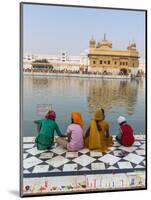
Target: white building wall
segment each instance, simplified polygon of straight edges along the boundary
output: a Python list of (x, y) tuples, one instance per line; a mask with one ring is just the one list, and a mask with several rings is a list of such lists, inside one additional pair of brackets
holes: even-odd
[(23, 59), (24, 64), (24, 68), (28, 68), (29, 66), (31, 69), (31, 62), (32, 62), (39, 59), (47, 59), (48, 61), (49, 62), (60, 63), (60, 67), (54, 67), (54, 69), (58, 69), (60, 70), (64, 69), (70, 69), (69, 68), (62, 66), (61, 65), (62, 63), (73, 64), (77, 64), (77, 66), (72, 66), (72, 69), (71, 67), (70, 70), (79, 70), (80, 67), (78, 67), (82, 64), (88, 64), (88, 59), (86, 54), (84, 53), (83, 53), (78, 56), (69, 55), (67, 52), (63, 51), (62, 51), (60, 55), (53, 55), (45, 54), (47, 55), (39, 54), (25, 54), (24, 57), (24, 61)]

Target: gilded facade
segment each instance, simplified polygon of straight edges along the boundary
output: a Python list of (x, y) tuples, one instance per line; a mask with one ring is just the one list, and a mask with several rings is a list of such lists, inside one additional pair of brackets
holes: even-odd
[(89, 42), (89, 51), (88, 56), (89, 60), (89, 64), (92, 68), (94, 67), (106, 69), (110, 68), (127, 69), (129, 68), (130, 69), (139, 67), (139, 55), (138, 51), (136, 47), (136, 43), (134, 42), (129, 43), (127, 49), (123, 50), (117, 50), (112, 48), (112, 43), (106, 39), (105, 35), (104, 34), (104, 38), (102, 41), (98, 42), (96, 42), (96, 40), (92, 38)]

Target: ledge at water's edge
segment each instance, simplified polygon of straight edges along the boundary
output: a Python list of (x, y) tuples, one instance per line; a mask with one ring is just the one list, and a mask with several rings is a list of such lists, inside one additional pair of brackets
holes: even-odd
[(129, 74), (129, 76), (115, 75), (96, 75), (90, 74), (92, 75), (86, 74), (78, 74), (62, 73), (52, 73), (32, 72), (33, 73), (29, 72), (24, 72), (23, 75), (30, 76), (46, 76), (50, 77), (48, 76), (52, 77), (50, 76), (59, 77), (72, 77), (87, 78), (91, 78), (106, 79), (140, 79), (145, 77), (136, 77), (132, 78)]

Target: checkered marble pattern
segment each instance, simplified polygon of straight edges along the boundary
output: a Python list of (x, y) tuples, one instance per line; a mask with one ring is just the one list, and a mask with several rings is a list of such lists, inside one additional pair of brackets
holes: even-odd
[(40, 151), (36, 148), (34, 141), (36, 139), (33, 137), (23, 137), (23, 173), (24, 177), (52, 176), (63, 175), (67, 174), (68, 175), (79, 175), (92, 173), (100, 174), (104, 174), (113, 172), (116, 173), (122, 173), (132, 172), (138, 170), (145, 170), (145, 146), (146, 144), (144, 135), (135, 135), (135, 142), (132, 147), (126, 147), (122, 146), (114, 140), (114, 145), (110, 149), (109, 153), (103, 153), (95, 151), (91, 151), (85, 148), (77, 152), (69, 152), (65, 149), (60, 146), (54, 145), (53, 149)]

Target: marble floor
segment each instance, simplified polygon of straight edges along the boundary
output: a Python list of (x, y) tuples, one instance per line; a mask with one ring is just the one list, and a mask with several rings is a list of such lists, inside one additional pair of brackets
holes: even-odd
[(69, 152), (65, 149), (60, 146), (55, 145), (52, 149), (48, 150), (41, 151), (37, 150), (34, 142), (36, 138), (32, 137), (23, 137), (23, 178), (41, 177), (58, 176), (62, 176), (92, 174), (128, 173), (132, 172), (141, 171), (145, 171), (145, 146), (146, 144), (144, 135), (135, 135), (135, 142), (132, 147), (125, 147), (120, 145), (115, 140), (113, 145), (108, 153), (104, 153), (93, 151), (88, 150), (90, 149), (83, 149), (77, 152)]

